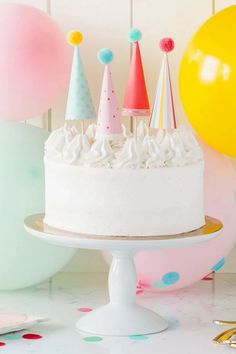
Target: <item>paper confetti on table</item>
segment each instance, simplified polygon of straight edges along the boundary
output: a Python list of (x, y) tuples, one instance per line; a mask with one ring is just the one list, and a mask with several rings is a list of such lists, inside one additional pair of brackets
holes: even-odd
[(35, 340), (42, 339), (42, 336), (38, 334), (32, 333), (29, 333), (25, 334), (21, 337), (28, 340)]
[(131, 335), (130, 334), (129, 339), (139, 341), (146, 340), (149, 338), (147, 336), (143, 335)]
[(83, 307), (77, 309), (79, 310), (77, 311), (85, 313), (93, 311), (91, 308)]
[(103, 338), (98, 336), (91, 336), (87, 337), (84, 337), (83, 340), (87, 342), (99, 342), (103, 340)]
[(15, 333), (10, 333), (3, 336), (3, 339), (7, 341), (8, 340), (18, 340), (22, 338), (22, 334), (21, 336), (20, 332), (13, 332)]

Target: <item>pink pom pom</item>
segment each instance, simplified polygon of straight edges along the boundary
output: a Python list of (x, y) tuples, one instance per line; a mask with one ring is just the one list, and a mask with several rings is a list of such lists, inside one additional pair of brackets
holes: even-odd
[(171, 38), (165, 38), (161, 39), (161, 40), (159, 44), (160, 48), (162, 51), (167, 53), (168, 52), (172, 51), (174, 49), (175, 43), (174, 45), (174, 40)]

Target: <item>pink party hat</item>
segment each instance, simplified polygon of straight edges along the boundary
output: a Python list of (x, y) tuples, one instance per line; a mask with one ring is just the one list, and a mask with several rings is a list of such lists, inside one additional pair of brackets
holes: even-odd
[(102, 86), (98, 114), (97, 129), (97, 133), (100, 135), (106, 136), (112, 139), (119, 137), (122, 133), (122, 129), (119, 115), (119, 111), (117, 106), (115, 93), (113, 87), (111, 73), (108, 64), (113, 60), (113, 54), (111, 50), (107, 49), (103, 49), (98, 52), (98, 58), (101, 63), (105, 65)]
[(174, 46), (174, 41), (170, 38), (163, 38), (160, 42), (160, 47), (164, 54), (159, 78), (157, 88), (156, 97), (154, 105), (150, 122), (150, 128), (166, 129), (170, 130), (176, 128), (176, 122), (174, 106), (173, 99), (172, 88), (170, 75), (169, 66), (167, 53), (173, 50)]
[(128, 116), (145, 116), (150, 114), (150, 110), (148, 97), (147, 93), (145, 80), (139, 44), (142, 35), (141, 31), (135, 28), (132, 28), (129, 33), (129, 40), (133, 45), (133, 51), (130, 66), (128, 81), (126, 86), (126, 90), (124, 99), (123, 110), (123, 115)]

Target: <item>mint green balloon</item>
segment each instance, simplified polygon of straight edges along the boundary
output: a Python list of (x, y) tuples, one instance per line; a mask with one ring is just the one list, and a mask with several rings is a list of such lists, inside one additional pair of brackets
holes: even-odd
[(51, 245), (46, 242), (36, 239), (25, 231), (23, 225), (24, 218), (30, 215), (44, 211), (44, 183), (43, 160), (44, 143), (48, 136), (47, 132), (39, 128), (34, 127), (28, 124), (16, 123), (5, 123), (0, 123), (0, 289), (15, 289), (27, 287), (36, 284), (45, 280), (53, 275), (63, 267), (71, 258), (76, 253), (74, 249)]

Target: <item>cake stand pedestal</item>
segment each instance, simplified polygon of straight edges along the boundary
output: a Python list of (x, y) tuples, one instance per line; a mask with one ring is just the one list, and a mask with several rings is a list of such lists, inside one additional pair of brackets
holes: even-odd
[(100, 335), (123, 336), (147, 334), (156, 333), (165, 330), (168, 326), (167, 321), (153, 311), (139, 305), (135, 303), (137, 278), (134, 260), (134, 254), (141, 250), (176, 247), (181, 247), (208, 241), (218, 236), (222, 229), (222, 223), (219, 221), (210, 217), (206, 217), (206, 224), (201, 228), (191, 232), (175, 235), (161, 236), (139, 237), (120, 236), (116, 237), (112, 236), (100, 236), (79, 234), (56, 229), (43, 223), (44, 216), (42, 213), (28, 217), (25, 221), (24, 225), (27, 232), (38, 238), (54, 244), (71, 247), (87, 249), (106, 250), (111, 251), (113, 258), (109, 273), (109, 281), (108, 279), (110, 302), (106, 305), (98, 308), (88, 314), (84, 315), (77, 323), (77, 329), (80, 331)]

